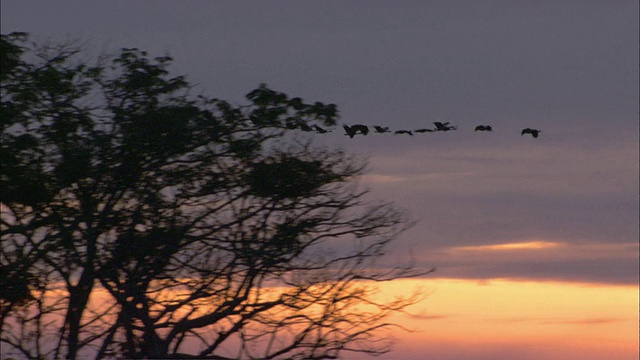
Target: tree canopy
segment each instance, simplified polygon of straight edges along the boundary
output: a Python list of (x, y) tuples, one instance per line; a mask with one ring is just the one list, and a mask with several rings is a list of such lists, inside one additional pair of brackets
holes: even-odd
[(407, 225), (406, 218), (387, 203), (370, 203), (356, 181), (366, 166), (341, 151), (312, 145), (309, 140), (292, 135), (291, 124), (335, 127), (339, 115), (335, 104), (309, 103), (261, 85), (247, 94), (244, 106), (191, 93), (193, 89), (185, 77), (170, 75), (171, 57), (154, 57), (134, 47), (90, 61), (82, 58), (82, 51), (69, 44), (44, 46), (30, 43), (26, 33), (3, 34), (0, 43), (2, 111), (2, 171), (0, 175), (1, 228), (2, 348), (12, 356), (58, 358), (338, 358), (345, 350), (377, 354), (389, 350), (390, 342), (379, 332), (392, 325), (385, 322), (388, 315), (415, 302), (415, 295), (382, 304), (372, 297), (376, 282), (421, 274), (412, 268), (379, 268), (374, 264)]

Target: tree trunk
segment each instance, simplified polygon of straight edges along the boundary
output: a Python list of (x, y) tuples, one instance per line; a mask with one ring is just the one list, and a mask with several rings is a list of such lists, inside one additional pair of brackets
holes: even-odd
[(86, 308), (94, 283), (94, 278), (92, 269), (85, 269), (83, 272), (77, 285), (70, 288), (69, 291), (69, 301), (68, 312), (65, 321), (65, 327), (68, 334), (67, 343), (68, 341), (68, 350), (67, 359), (76, 359), (80, 344), (79, 339), (82, 316)]

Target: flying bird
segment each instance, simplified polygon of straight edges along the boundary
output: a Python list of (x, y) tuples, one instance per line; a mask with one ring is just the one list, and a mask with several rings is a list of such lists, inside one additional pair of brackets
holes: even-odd
[(359, 133), (363, 135), (367, 135), (369, 131), (368, 127), (365, 125), (357, 125), (349, 126), (345, 124), (343, 127), (345, 130), (347, 135), (351, 138), (352, 138), (357, 134)]
[(357, 124), (350, 127), (353, 129), (357, 132), (359, 132), (364, 135), (366, 135), (369, 133), (369, 129), (368, 126), (364, 125)]
[(398, 134), (409, 134), (407, 135), (413, 136), (413, 133), (411, 131), (407, 130), (398, 130), (393, 133)]
[(541, 130), (528, 128), (526, 128), (521, 131), (521, 136), (526, 134), (530, 134), (535, 138), (537, 138), (538, 137)]
[(456, 126), (450, 125), (449, 126), (449, 122), (434, 122), (434, 124), (436, 127), (435, 131), (445, 131), (456, 130), (457, 128)]
[(347, 135), (351, 138), (352, 138), (356, 135), (356, 131), (347, 125), (346, 124), (342, 126), (345, 130), (346, 134)]
[(492, 131), (492, 127), (488, 125), (480, 125), (476, 126), (474, 131)]
[(386, 133), (390, 132), (389, 127), (384, 127), (375, 125), (374, 128), (376, 133)]
[(435, 127), (436, 125), (436, 130), (442, 130), (448, 126), (449, 122), (444, 123), (440, 122), (434, 122)]

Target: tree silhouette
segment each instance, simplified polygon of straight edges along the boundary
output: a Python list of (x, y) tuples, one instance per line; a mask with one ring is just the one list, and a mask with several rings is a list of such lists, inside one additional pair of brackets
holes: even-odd
[(378, 354), (389, 350), (392, 343), (379, 332), (390, 326), (385, 317), (417, 301), (416, 294), (387, 303), (373, 301), (376, 282), (426, 273), (409, 268), (378, 269), (374, 263), (407, 224), (403, 216), (388, 204), (366, 202), (364, 191), (353, 180), (362, 173), (365, 166), (339, 150), (315, 147), (306, 140), (291, 137), (290, 125), (335, 127), (338, 114), (335, 105), (293, 98), (262, 85), (247, 95), (247, 105), (235, 105), (222, 100), (189, 95), (192, 88), (183, 76), (169, 76), (170, 57), (151, 58), (139, 49), (122, 49), (118, 55), (104, 56), (90, 65), (72, 45), (44, 46), (29, 44), (27, 34), (15, 33), (2, 36), (2, 172), (0, 176), (2, 291), (2, 347), (11, 356), (58, 359), (95, 358), (336, 358), (346, 351)]

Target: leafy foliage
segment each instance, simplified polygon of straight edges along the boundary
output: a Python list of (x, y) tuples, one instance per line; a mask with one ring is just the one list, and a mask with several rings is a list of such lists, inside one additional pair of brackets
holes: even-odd
[[(2, 172), (0, 176), (0, 201), (2, 205), (2, 342), (16, 354), (29, 358), (127, 357), (142, 358), (196, 357), (201, 358), (335, 358), (343, 351), (385, 352), (389, 345), (376, 336), (378, 330), (388, 326), (383, 320), (390, 313), (411, 304), (413, 297), (390, 304), (372, 302), (368, 283), (419, 274), (411, 269), (374, 270), (367, 264), (383, 254), (387, 244), (405, 227), (403, 217), (386, 204), (365, 207), (362, 200), (365, 193), (350, 181), (364, 169), (340, 151), (317, 148), (291, 141), (287, 123), (335, 126), (338, 114), (334, 104), (308, 103), (262, 86), (247, 95), (248, 105), (235, 106), (223, 100), (189, 96), (190, 85), (183, 76), (170, 76), (171, 57), (151, 57), (139, 49), (122, 49), (119, 55), (102, 57), (95, 65), (78, 60), (79, 51), (68, 46), (41, 47), (29, 43), (26, 34), (2, 35)], [(358, 245), (332, 251), (328, 245), (355, 240)], [(375, 312), (357, 310), (362, 303), (374, 308)]]

